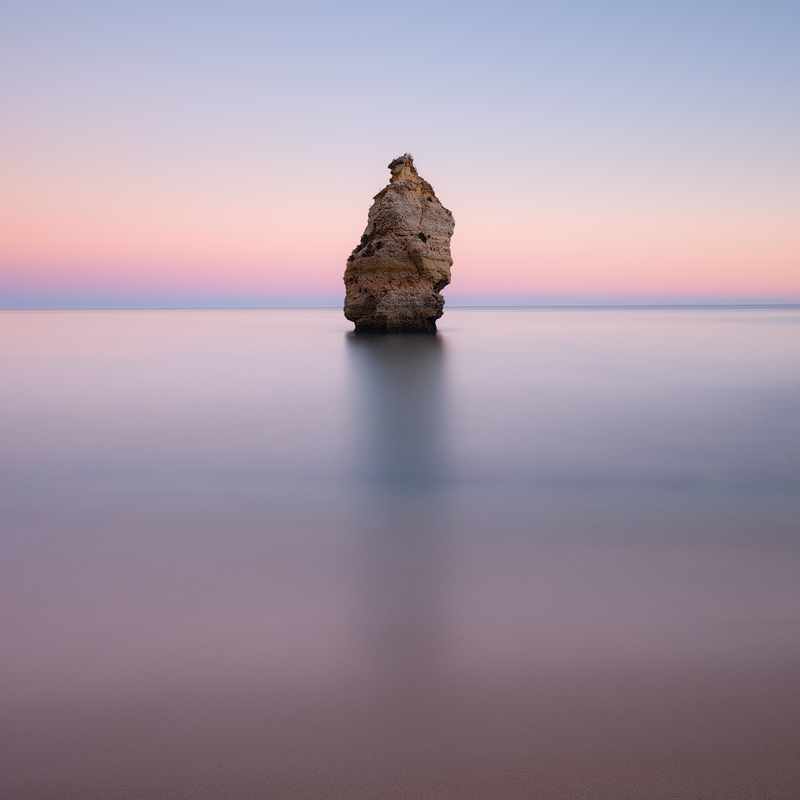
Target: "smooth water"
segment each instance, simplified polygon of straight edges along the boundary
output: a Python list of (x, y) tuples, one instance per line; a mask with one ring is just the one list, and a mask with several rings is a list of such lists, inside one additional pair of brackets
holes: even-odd
[(353, 336), (339, 310), (4, 312), (0, 323), (0, 797), (25, 798), (787, 798), (800, 796), (800, 309), (650, 309), (462, 310), (447, 310), (437, 336)]

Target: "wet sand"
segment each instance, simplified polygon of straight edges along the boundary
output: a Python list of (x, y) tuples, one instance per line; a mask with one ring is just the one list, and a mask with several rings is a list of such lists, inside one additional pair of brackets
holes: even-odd
[(324, 693), (267, 693), (254, 687), (192, 693), (164, 688), (103, 697), (101, 693), (21, 710), (18, 718), (4, 714), (4, 773), (0, 781), (1, 796), (27, 800), (65, 798), (481, 798), (688, 798), (729, 800), (733, 798), (796, 799), (800, 785), (800, 707), (798, 666), (735, 675), (720, 666), (712, 672), (679, 675), (663, 673), (531, 675), (408, 687), (408, 692), (377, 686), (329, 686)]

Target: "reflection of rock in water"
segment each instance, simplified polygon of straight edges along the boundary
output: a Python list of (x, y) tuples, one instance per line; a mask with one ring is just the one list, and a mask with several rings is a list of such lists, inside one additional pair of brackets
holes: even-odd
[(410, 493), (430, 493), (442, 480), (442, 453), (443, 437), (442, 390), (444, 343), (441, 336), (399, 334), (352, 336), (348, 338), (350, 354), (357, 373), (358, 409), (358, 428), (364, 439), (361, 450), (362, 474), (368, 482), (376, 482), (391, 493), (408, 501)]
[(437, 522), (444, 472), (443, 397), (444, 343), (439, 336), (416, 335), (350, 336), (348, 340), (357, 398), (354, 407), (356, 426), (363, 440), (359, 452), (364, 500), (356, 523), (366, 538), (365, 554), (367, 579), (366, 628), (380, 676), (415, 692), (432, 674), (441, 633), (437, 624), (441, 582), (437, 579), (439, 556)]

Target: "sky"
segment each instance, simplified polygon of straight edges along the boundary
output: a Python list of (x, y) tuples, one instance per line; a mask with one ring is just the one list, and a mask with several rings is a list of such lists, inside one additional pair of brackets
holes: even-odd
[(114, 2), (0, 0), (0, 307), (335, 305), (342, 302), (345, 260), (361, 236), (372, 197), (389, 181), (388, 162), (407, 151), (455, 218), (452, 282), (443, 295), (452, 304), (732, 302), (799, 302), (800, 284), (800, 3), (774, 1), (572, 2), (368, 1), (218, 2)]

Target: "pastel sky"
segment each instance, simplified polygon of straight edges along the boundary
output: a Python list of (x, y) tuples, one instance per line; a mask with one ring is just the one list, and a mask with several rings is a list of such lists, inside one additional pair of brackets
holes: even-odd
[(666, 2), (482, 2), (435, 0), (383, 3), (373, 0), (267, 2), (2, 0), (0, 18), (0, 306), (316, 304), (342, 302), (344, 262), (363, 231), (371, 198), (388, 180), (387, 162), (407, 150), (455, 217), (453, 284), (443, 292), (451, 303), (800, 301), (800, 5), (797, 1), (673, 0)]

